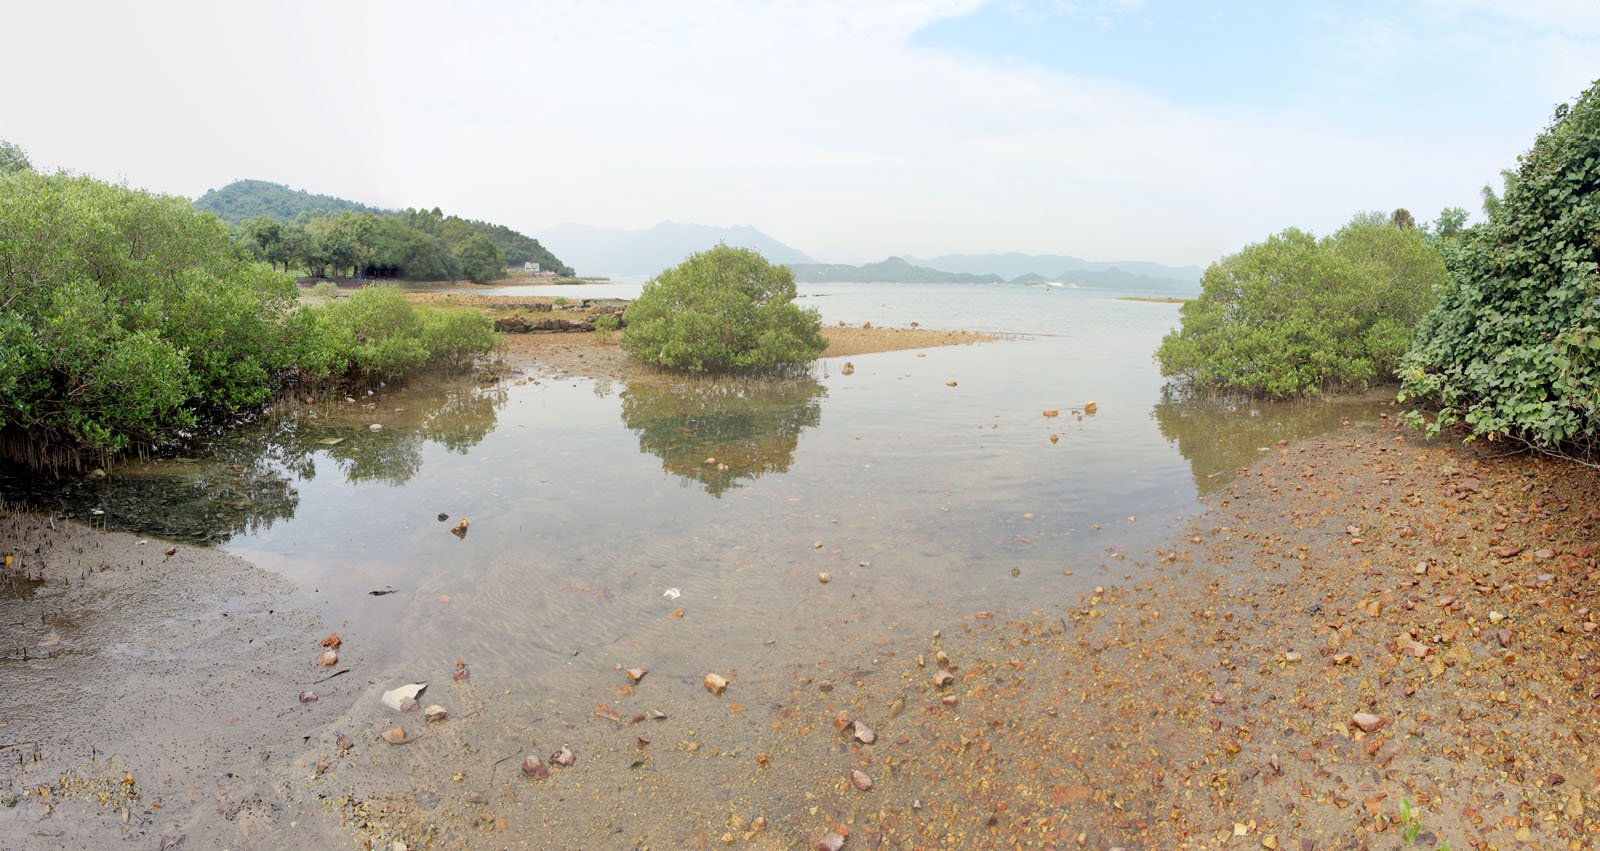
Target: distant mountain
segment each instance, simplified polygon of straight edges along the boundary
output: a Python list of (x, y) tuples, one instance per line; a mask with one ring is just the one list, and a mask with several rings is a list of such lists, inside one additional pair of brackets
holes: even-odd
[(1191, 295), (1198, 292), (1198, 281), (1131, 273), (1114, 266), (1100, 269), (1070, 269), (1052, 276), (1026, 272), (1007, 280), (999, 275), (949, 271), (913, 264), (904, 258), (891, 257), (884, 261), (857, 266), (842, 264), (789, 264), (798, 283), (1007, 283), (1029, 285), (1056, 282), (1087, 289), (1098, 289), (1129, 293), (1178, 295)]
[(653, 276), (680, 263), (691, 254), (713, 248), (721, 241), (730, 246), (754, 249), (774, 264), (811, 264), (815, 260), (750, 226), (720, 227), (664, 221), (647, 230), (614, 229), (567, 223), (540, 232), (536, 237), (583, 274), (606, 276)]
[(842, 282), (849, 283), (1003, 283), (1005, 279), (993, 274), (978, 275), (950, 272), (914, 265), (899, 257), (890, 257), (884, 261), (857, 266), (839, 264), (789, 263), (798, 283)]
[[(1131, 273), (1113, 266), (1105, 269), (1091, 270), (1080, 269), (1064, 271), (1050, 280), (1089, 289), (1109, 290), (1126, 293), (1149, 294), (1162, 294), (1178, 296), (1193, 296), (1199, 294), (1199, 279), (1188, 280)], [(1015, 282), (1033, 282), (1020, 279)], [(1037, 276), (1022, 276), (1032, 279)]]
[(1166, 279), (1184, 284), (1197, 291), (1203, 268), (1196, 266), (1175, 267), (1143, 261), (1098, 262), (1066, 255), (1032, 255), (1013, 252), (993, 254), (955, 254), (923, 259), (908, 257), (907, 262), (941, 269), (972, 274), (996, 274), (1008, 280), (1014, 280), (1025, 275), (1056, 276), (1060, 281), (1094, 272), (1116, 271), (1156, 279)]
[(257, 216), (264, 216), (283, 222), (291, 221), (302, 212), (336, 215), (345, 211), (381, 214), (391, 212), (340, 198), (291, 189), (284, 185), (260, 180), (238, 180), (219, 189), (211, 189), (193, 202), (199, 211), (214, 213), (231, 225), (237, 226), (245, 220)]

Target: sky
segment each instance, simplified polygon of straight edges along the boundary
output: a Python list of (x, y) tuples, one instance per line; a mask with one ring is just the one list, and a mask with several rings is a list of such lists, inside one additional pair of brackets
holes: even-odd
[(1191, 0), (888, 0), (423, 2), (128, 3), (0, 0), (7, 32), (0, 62), (0, 137), (24, 147), (37, 168), (60, 168), (189, 198), (237, 179), (257, 178), (391, 208), (432, 207), (533, 233), (562, 222), (641, 229), (663, 220), (756, 228), (825, 262), (859, 262), (897, 255), (1014, 251), (1202, 265), (1289, 226), (1329, 233), (1359, 211), (1406, 207), (1424, 221), (1451, 205), (1478, 211), (1480, 190), (1529, 147), (1557, 104), (1571, 101), (1600, 76), (1600, 0), (1290, 0), (1196, 3)]

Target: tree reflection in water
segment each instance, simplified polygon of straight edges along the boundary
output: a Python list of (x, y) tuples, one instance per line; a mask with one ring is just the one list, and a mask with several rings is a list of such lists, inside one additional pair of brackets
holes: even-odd
[(640, 450), (661, 457), (664, 470), (700, 487), (714, 497), (764, 474), (786, 472), (793, 462), (801, 431), (820, 424), (821, 399), (827, 389), (808, 375), (777, 377), (739, 377), (693, 378), (649, 375), (624, 380), (625, 388), (620, 394), (622, 423), (639, 435)]
[[(292, 516), (299, 504), (298, 483), (315, 479), (319, 452), (334, 463), (348, 481), (402, 485), (421, 469), (424, 448), (430, 441), (462, 455), (492, 432), (507, 392), (498, 386), (480, 387), (463, 378), (423, 377), (384, 398), (384, 412), (361, 404), (280, 402), (251, 424), (193, 436), (185, 445), (150, 458), (124, 461), (104, 480), (51, 481), (26, 476), (0, 480), (4, 496), (38, 510), (51, 511), (99, 525), (203, 544), (220, 544)], [(367, 426), (381, 419), (385, 427), (375, 432)]]
[(1163, 436), (1189, 461), (1197, 490), (1203, 495), (1217, 491), (1227, 483), (1238, 468), (1250, 466), (1279, 440), (1290, 441), (1339, 429), (1343, 420), (1375, 419), (1380, 409), (1387, 409), (1394, 398), (1393, 389), (1375, 390), (1365, 395), (1291, 401), (1269, 401), (1239, 396), (1197, 392), (1186, 386), (1169, 384), (1162, 390), (1162, 399), (1151, 411)]

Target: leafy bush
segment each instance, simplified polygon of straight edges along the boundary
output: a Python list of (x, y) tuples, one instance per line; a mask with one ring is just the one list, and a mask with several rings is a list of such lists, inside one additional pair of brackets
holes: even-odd
[(377, 285), (358, 290), (349, 297), (318, 307), (307, 307), (297, 319), (298, 365), (303, 373), (312, 377), (345, 377), (368, 382), (392, 380), (416, 369), (456, 365), (488, 351), (499, 343), (491, 321), (484, 313), (468, 310), (443, 310), (415, 307), (395, 286)]
[(817, 311), (793, 305), (796, 291), (792, 272), (785, 266), (773, 266), (755, 251), (721, 245), (696, 254), (648, 282), (623, 315), (627, 330), (620, 345), (640, 360), (673, 369), (694, 372), (768, 369), (785, 365), (810, 363), (826, 348)]
[(104, 456), (193, 424), (197, 407), (234, 408), (266, 399), (273, 376), (289, 365), (284, 320), (296, 302), (294, 281), (244, 257), (218, 219), (196, 213), (185, 199), (140, 192), (86, 178), (18, 171), (0, 175), (0, 430), (7, 454), (42, 466), (75, 465), (81, 451)]
[(1212, 264), (1203, 275), (1201, 296), (1181, 307), (1182, 327), (1168, 334), (1155, 355), (1163, 374), (1182, 376), (1196, 385), (1271, 397), (1303, 396), (1365, 385), (1391, 376), (1410, 341), (1410, 327), (1433, 305), (1433, 290), (1445, 281), (1445, 264), (1420, 230), (1391, 225), (1381, 214), (1360, 215), (1334, 235), (1320, 240), (1293, 227)]
[(1464, 232), (1452, 262), (1453, 283), (1445, 289), (1437, 307), (1422, 320), (1403, 365), (1403, 394), (1439, 405), (1432, 431), (1464, 422), (1473, 436), (1519, 438), (1548, 448), (1567, 443), (1593, 444), (1600, 426), (1600, 84), (1597, 80), (1569, 109), (1563, 105), (1507, 179), (1506, 192), (1485, 223)]
[(326, 299), (335, 299), (338, 295), (338, 287), (332, 281), (320, 281), (312, 287), (311, 293), (315, 296)]
[(132, 447), (171, 440), (209, 412), (223, 412), (266, 401), (288, 376), (392, 378), (413, 367), (451, 364), (491, 348), (497, 340), (487, 316), (419, 313), (396, 292), (382, 291), (334, 302), (325, 309), (297, 310), (298, 289), (290, 277), (250, 258), (218, 218), (196, 212), (186, 199), (156, 195), (66, 174), (44, 175), (21, 169), (0, 175), (0, 457), (42, 468), (72, 468), (102, 462)]

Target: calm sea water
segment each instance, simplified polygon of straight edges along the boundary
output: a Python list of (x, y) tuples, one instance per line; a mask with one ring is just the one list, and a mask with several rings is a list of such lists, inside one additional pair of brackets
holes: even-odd
[[(447, 669), (451, 659), (471, 659), (476, 673), (564, 682), (580, 693), (614, 664), (633, 664), (647, 647), (653, 668), (686, 672), (758, 663), (779, 637), (803, 653), (820, 653), (855, 636), (938, 629), (960, 613), (982, 610), (1025, 612), (1065, 604), (1093, 586), (1160, 571), (1153, 553), (1207, 493), (1276, 439), (1328, 429), (1371, 405), (1325, 403), (1245, 407), (1168, 400), (1150, 354), (1177, 319), (1177, 305), (1120, 301), (1101, 293), (1029, 285), (844, 285), (802, 286), (802, 303), (820, 309), (825, 322), (974, 330), (1012, 335), (991, 343), (869, 355), (821, 362), (800, 379), (696, 381), (645, 375), (618, 381), (540, 377), (525, 384), (424, 381), (353, 400), (319, 400), (190, 450), (188, 456), (130, 465), (110, 479), (26, 496), (94, 523), (220, 545), (292, 578), (366, 658), (391, 671)], [(540, 294), (631, 297), (637, 285), (541, 288)], [(447, 531), (462, 517), (471, 523), (464, 538)], [(1097, 414), (1073, 414), (1094, 400)]]

